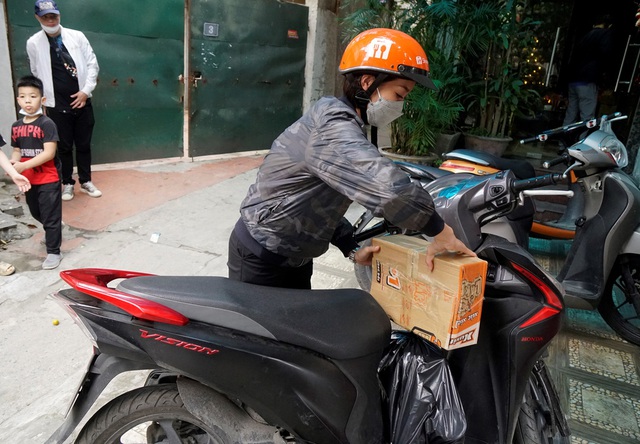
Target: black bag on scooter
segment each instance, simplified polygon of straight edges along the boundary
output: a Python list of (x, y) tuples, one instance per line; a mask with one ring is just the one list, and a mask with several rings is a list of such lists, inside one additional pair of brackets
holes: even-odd
[(384, 390), (383, 401), (383, 412), (387, 442), (395, 444), (462, 443), (467, 426), (464, 410), (446, 360), (441, 349), (416, 335), (408, 332), (394, 332), (390, 344), (386, 350), (378, 368), (379, 376)]

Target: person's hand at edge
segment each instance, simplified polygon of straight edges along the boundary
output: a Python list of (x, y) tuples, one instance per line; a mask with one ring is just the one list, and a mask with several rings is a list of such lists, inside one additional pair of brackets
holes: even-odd
[(432, 241), (427, 250), (426, 257), (426, 262), (430, 271), (433, 271), (434, 265), (434, 257), (441, 253), (449, 251), (456, 252), (472, 257), (476, 257), (478, 256), (456, 237), (451, 227), (445, 224), (444, 228), (438, 235), (434, 236)]
[(31, 184), (29, 180), (24, 176), (20, 174), (16, 174), (14, 175), (10, 175), (10, 176), (21, 192), (25, 193), (26, 192), (31, 188)]

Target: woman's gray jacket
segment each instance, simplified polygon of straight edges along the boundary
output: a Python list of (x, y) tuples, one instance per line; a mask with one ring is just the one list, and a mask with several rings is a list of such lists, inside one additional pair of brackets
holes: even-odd
[(367, 140), (364, 123), (345, 98), (323, 97), (276, 139), (258, 172), (256, 181), (250, 188), (241, 206), (241, 218), (251, 235), (262, 247), (281, 256), (300, 259), (318, 257), (324, 253), (332, 240), (346, 254), (352, 248), (353, 240), (347, 240), (346, 233), (350, 234), (347, 220), (343, 217), (353, 200), (399, 227), (419, 231), (432, 236), (441, 232), (445, 224), (435, 211), (433, 201), (427, 191), (410, 181), (409, 177), (390, 160), (380, 155), (376, 147)]

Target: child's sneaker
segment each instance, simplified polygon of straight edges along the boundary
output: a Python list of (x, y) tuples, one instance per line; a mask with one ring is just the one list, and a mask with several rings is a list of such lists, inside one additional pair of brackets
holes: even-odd
[(61, 254), (47, 254), (47, 256), (45, 260), (42, 265), (43, 270), (48, 270), (57, 268), (61, 262), (62, 256)]
[(91, 197), (97, 198), (98, 197), (102, 196), (102, 192), (94, 186), (92, 182), (90, 181), (82, 184), (81, 183), (80, 190), (85, 193), (86, 193)]
[(74, 185), (72, 184), (65, 184), (64, 186), (63, 184), (62, 200), (64, 201), (68, 201), (73, 199), (74, 197)]

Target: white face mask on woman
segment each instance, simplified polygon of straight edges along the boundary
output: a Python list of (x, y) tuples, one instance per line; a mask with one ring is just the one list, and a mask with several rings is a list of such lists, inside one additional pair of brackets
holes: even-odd
[(45, 33), (52, 35), (58, 33), (58, 32), (60, 29), (60, 25), (59, 23), (56, 25), (51, 27), (47, 26), (41, 24), (41, 27)]
[(402, 112), (404, 101), (391, 101), (383, 99), (378, 89), (377, 88), (378, 98), (377, 102), (370, 102), (367, 107), (367, 118), (370, 125), (378, 127), (383, 127), (389, 124), (393, 121), (402, 116), (403, 112)]

